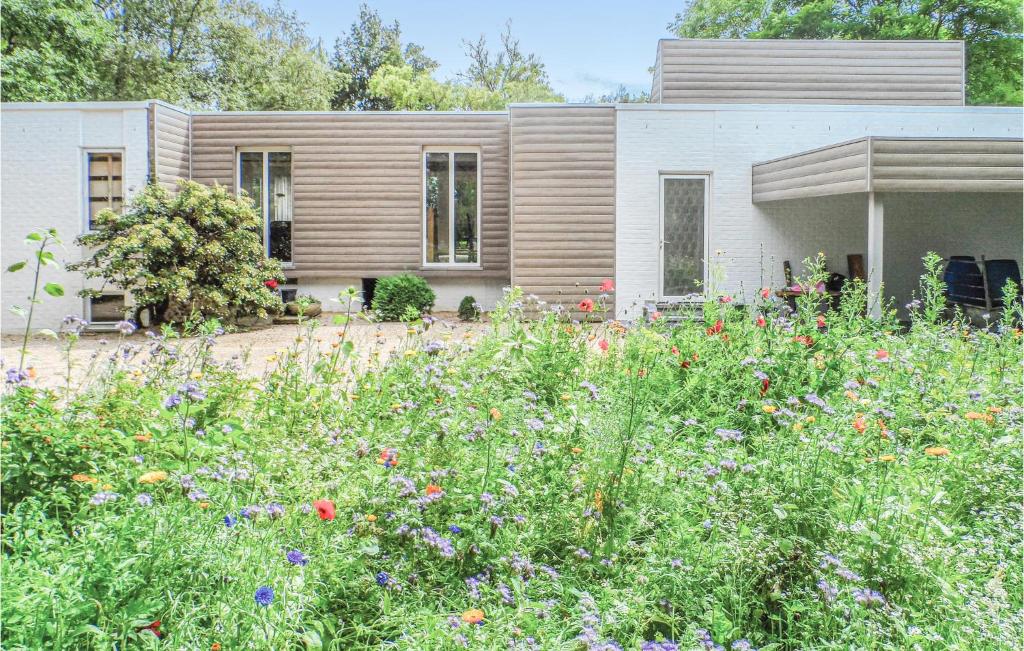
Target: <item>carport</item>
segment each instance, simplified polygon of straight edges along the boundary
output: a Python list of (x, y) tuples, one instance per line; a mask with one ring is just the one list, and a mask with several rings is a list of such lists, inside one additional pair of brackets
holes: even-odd
[[(1021, 139), (981, 138), (865, 137), (758, 163), (752, 165), (752, 196), (754, 204), (771, 205), (839, 195), (861, 195), (855, 210), (867, 223), (867, 242), (852, 245), (865, 247), (869, 310), (875, 317), (881, 313), (883, 280), (889, 274), (901, 291), (920, 274), (911, 270), (918, 267), (921, 250), (935, 250), (945, 257), (976, 250), (983, 255), (1015, 259), (1019, 266), (1024, 245), (1021, 197), (1024, 192), (1024, 144)], [(840, 212), (834, 219), (850, 219), (858, 216)], [(890, 232), (889, 247), (885, 245), (887, 228)]]

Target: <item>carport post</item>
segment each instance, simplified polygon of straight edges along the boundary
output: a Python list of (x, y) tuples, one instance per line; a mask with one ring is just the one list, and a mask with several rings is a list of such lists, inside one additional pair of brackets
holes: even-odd
[(867, 259), (868, 273), (867, 290), (868, 312), (874, 318), (880, 318), (882, 313), (882, 293), (883, 247), (884, 221), (883, 206), (881, 196), (872, 191), (868, 193), (868, 252)]

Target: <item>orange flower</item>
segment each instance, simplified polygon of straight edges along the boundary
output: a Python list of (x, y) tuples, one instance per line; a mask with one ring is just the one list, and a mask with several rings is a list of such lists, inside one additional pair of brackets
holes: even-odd
[(149, 442), (152, 438), (152, 434), (147, 432), (139, 435), (135, 435), (135, 440), (141, 442)]
[(896, 460), (896, 456), (889, 454), (885, 455), (880, 456), (878, 460), (882, 462), (891, 462)]
[(369, 522), (376, 522), (378, 518), (377, 517), (376, 515), (372, 514), (367, 514), (365, 519)]
[(964, 415), (967, 420), (977, 420), (992, 421), (993, 417), (989, 414), (977, 412), (969, 412)]
[(596, 490), (594, 494), (594, 503), (595, 507), (599, 512), (603, 512), (603, 496), (600, 490)]
[(138, 478), (138, 483), (149, 484), (153, 484), (165, 481), (168, 477), (168, 473), (164, 471), (152, 471), (145, 473)]
[(221, 651), (222, 647), (220, 643), (216, 642), (211, 645), (211, 651)]
[(461, 616), (462, 621), (471, 624), (481, 624), (485, 617), (484, 610), (474, 608), (463, 612)]
[(443, 492), (440, 486), (433, 484), (427, 484), (425, 491), (427, 495), (432, 495), (437, 494)]
[(987, 408), (990, 413), (1000, 413), (1003, 411), (1002, 407), (996, 406), (991, 406)]
[(946, 448), (937, 446), (935, 447), (929, 447), (925, 448), (924, 453), (929, 456), (933, 456), (938, 457), (950, 455), (950, 451)]
[(73, 474), (71, 478), (74, 481), (84, 483), (96, 483), (99, 481), (97, 479), (85, 474)]
[(858, 414), (852, 424), (853, 428), (859, 433), (862, 434), (866, 431), (867, 427), (862, 415)]
[(502, 413), (496, 408), (492, 407), (489, 411), (490, 416), (492, 420), (496, 421), (500, 421), (502, 417)]
[(205, 510), (209, 508), (210, 504), (209, 502), (198, 502), (197, 505), (199, 508)]
[(574, 447), (570, 449), (572, 453), (577, 455), (583, 452), (583, 449), (579, 447)]

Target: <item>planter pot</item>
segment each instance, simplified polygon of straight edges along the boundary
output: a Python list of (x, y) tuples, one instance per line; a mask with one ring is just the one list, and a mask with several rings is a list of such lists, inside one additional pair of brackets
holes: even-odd
[(322, 303), (311, 303), (307, 305), (304, 312), (302, 310), (302, 306), (297, 302), (289, 302), (285, 304), (285, 311), (287, 315), (296, 316), (301, 315), (305, 317), (315, 317), (322, 313)]

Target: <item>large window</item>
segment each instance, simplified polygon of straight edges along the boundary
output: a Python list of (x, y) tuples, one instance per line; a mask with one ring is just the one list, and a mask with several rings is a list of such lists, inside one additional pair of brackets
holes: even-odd
[(97, 214), (104, 209), (120, 211), (123, 205), (123, 161), (122, 154), (118, 152), (86, 152), (87, 181), (87, 226), (90, 231), (94, 228), (94, 221)]
[(424, 264), (454, 265), (459, 264), (479, 265), (480, 169), (478, 152), (437, 149), (424, 151)]
[(238, 187), (246, 192), (253, 201), (263, 221), (263, 234), (267, 255), (287, 264), (292, 263), (292, 225), (293, 221), (292, 156), (291, 151), (240, 150), (238, 156), (238, 168), (239, 172)]

